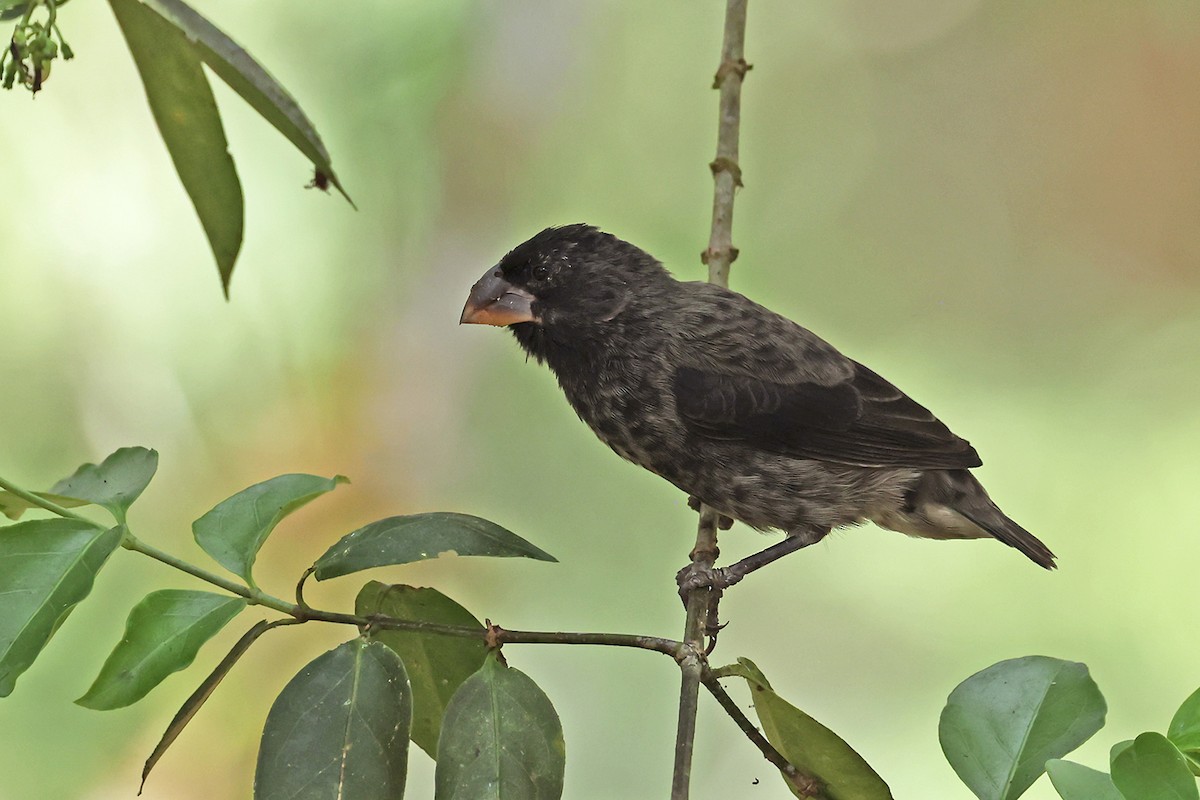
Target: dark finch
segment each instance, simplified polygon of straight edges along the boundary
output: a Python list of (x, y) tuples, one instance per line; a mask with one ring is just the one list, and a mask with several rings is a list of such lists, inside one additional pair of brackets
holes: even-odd
[(657, 474), (714, 509), (756, 529), (783, 529), (789, 538), (724, 572), (722, 586), (779, 556), (822, 539), (834, 528), (866, 521), (914, 536), (940, 539), (993, 538), (1015, 548), (1042, 567), (1054, 568), (1054, 554), (995, 505), (969, 469), (982, 464), (975, 450), (924, 408), (871, 370), (846, 357), (810, 331), (732, 291), (706, 283), (676, 281), (649, 253), (593, 227), (582, 224), (546, 229), (510, 252), (474, 285), (460, 321), (509, 327), (528, 354), (549, 366), (579, 417), (619, 455)]

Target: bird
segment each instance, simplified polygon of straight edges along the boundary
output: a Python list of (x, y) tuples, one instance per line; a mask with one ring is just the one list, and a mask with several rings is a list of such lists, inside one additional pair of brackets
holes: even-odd
[(995, 539), (1016, 549), (1042, 568), (1055, 569), (1055, 554), (997, 507), (971, 470), (983, 463), (974, 448), (925, 408), (875, 372), (847, 356), (808, 329), (734, 291), (706, 282), (679, 281), (648, 252), (594, 226), (583, 223), (547, 228), (511, 250), (472, 286), (459, 322), (507, 327), (528, 356), (549, 367), (575, 413), (615, 453), (663, 478), (724, 517), (761, 531), (782, 530), (784, 540), (698, 581), (721, 589), (784, 555), (820, 541), (836, 529), (867, 522), (916, 537), (939, 539)]

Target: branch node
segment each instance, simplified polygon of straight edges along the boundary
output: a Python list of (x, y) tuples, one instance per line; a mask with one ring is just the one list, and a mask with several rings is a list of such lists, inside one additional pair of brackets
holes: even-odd
[(736, 74), (739, 80), (744, 80), (746, 73), (752, 69), (754, 66), (746, 62), (744, 58), (739, 58), (735, 60), (726, 60), (722, 62), (715, 75), (712, 89), (720, 89), (726, 77), (732, 74)]
[[(701, 252), (701, 261), (706, 266), (710, 265), (710, 261), (716, 260), (720, 263), (731, 264), (737, 259), (740, 251), (735, 247), (730, 246), (722, 248), (709, 248)], [(731, 527), (732, 521), (730, 519), (730, 525), (719, 524), (720, 529), (727, 530)]]
[(745, 186), (742, 180), (742, 173), (739, 165), (734, 159), (724, 156), (717, 156), (709, 165), (710, 170), (715, 176), (721, 172), (728, 172), (733, 178), (734, 183), (736, 187), (741, 188)]
[(499, 626), (492, 623), (490, 619), (485, 619), (485, 628), (484, 639), (487, 649), (496, 653), (503, 663), (503, 658), (500, 653), (503, 642), (504, 629)]
[(786, 769), (780, 770), (785, 778), (796, 790), (802, 797), (817, 798), (823, 796), (824, 786), (819, 780), (799, 772), (796, 767), (789, 763)]
[(699, 674), (703, 674), (708, 668), (707, 658), (705, 653), (690, 643), (684, 642), (676, 653), (675, 659), (680, 666), (684, 669), (691, 667), (699, 670)]

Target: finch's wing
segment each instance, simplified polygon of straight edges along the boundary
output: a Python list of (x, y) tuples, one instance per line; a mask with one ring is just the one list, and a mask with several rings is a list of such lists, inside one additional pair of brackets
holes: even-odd
[(725, 374), (688, 367), (679, 368), (674, 375), (674, 392), (678, 413), (695, 432), (710, 438), (740, 440), (765, 450), (798, 457), (864, 467), (962, 468), (979, 467), (981, 460), (968, 442), (954, 434), (930, 412), (872, 371), (854, 362), (853, 376), (828, 386), (810, 382), (779, 383), (745, 375)]

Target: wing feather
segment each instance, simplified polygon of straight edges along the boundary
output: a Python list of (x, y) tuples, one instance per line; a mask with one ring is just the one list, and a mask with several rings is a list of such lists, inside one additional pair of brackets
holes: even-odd
[(711, 439), (740, 440), (757, 447), (787, 455), (862, 467), (969, 468), (980, 466), (980, 458), (968, 442), (953, 433), (929, 411), (876, 373), (848, 358), (813, 333), (735, 293), (698, 283), (688, 285), (686, 315), (697, 322), (679, 334), (686, 344), (672, 384), (677, 410), (692, 432)]
[(743, 375), (726, 375), (683, 366), (676, 371), (674, 386), (676, 405), (681, 416), (696, 432), (713, 439), (739, 440), (767, 450), (792, 456), (865, 467), (964, 468), (980, 466), (980, 459), (968, 442), (954, 434), (930, 412), (868, 369), (858, 364), (852, 378), (829, 386), (808, 382), (782, 384)]

